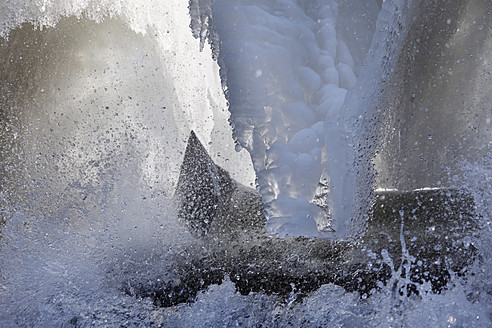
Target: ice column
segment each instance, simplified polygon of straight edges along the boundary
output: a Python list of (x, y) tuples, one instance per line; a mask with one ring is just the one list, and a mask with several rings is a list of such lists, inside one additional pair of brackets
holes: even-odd
[[(349, 48), (337, 31), (337, 18), (339, 14), (339, 6), (336, 1), (306, 1), (216, 0), (212, 6), (213, 26), (220, 42), (219, 62), (224, 86), (230, 107), (232, 123), (237, 141), (250, 152), (258, 178), (257, 182), (264, 202), (268, 218), (267, 228), (271, 233), (279, 235), (300, 235), (316, 237), (329, 237), (337, 229), (336, 221), (351, 215), (351, 204), (343, 204), (344, 183), (354, 180), (346, 177), (350, 173), (346, 168), (352, 166), (353, 152), (352, 146), (339, 127), (344, 118), (341, 109), (348, 89), (353, 87), (357, 79), (357, 68)], [(201, 20), (209, 24), (211, 19), (201, 16)]]

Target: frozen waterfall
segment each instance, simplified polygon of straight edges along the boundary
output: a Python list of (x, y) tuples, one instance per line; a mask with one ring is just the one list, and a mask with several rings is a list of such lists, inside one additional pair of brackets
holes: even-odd
[(359, 140), (370, 134), (361, 126), (372, 113), (385, 80), (389, 74), (406, 31), (413, 6), (412, 1), (391, 1), (384, 3), (377, 1), (238, 1), (191, 1), (192, 26), (197, 37), (208, 38), (221, 68), (222, 81), (228, 101), (235, 139), (250, 152), (257, 175), (257, 181), (268, 219), (267, 228), (272, 234), (316, 237), (345, 238), (360, 230), (362, 211), (354, 210), (356, 205), (367, 210), (367, 204), (354, 203), (354, 196), (358, 194), (368, 199), (364, 192), (372, 188), (372, 179), (357, 173), (357, 166), (365, 166), (357, 155)]
[[(190, 1), (191, 24), (195, 37), (200, 37), (201, 47), (190, 33), (187, 4), (170, 2), (161, 5), (150, 1), (137, 8), (131, 4), (104, 2), (98, 5), (74, 2), (69, 5), (4, 5), (2, 35), (17, 39), (28, 27), (17, 31), (16, 27), (29, 21), (40, 29), (22, 41), (31, 47), (26, 54), (21, 44), (6, 49), (15, 59), (13, 63), (29, 85), (27, 92), (16, 90), (21, 84), (13, 77), (11, 94), (22, 92), (22, 106), (5, 105), (37, 124), (28, 138), (21, 141), (28, 158), (51, 149), (54, 160), (46, 159), (43, 165), (52, 166), (64, 174), (64, 179), (49, 177), (50, 188), (61, 190), (74, 181), (84, 184), (95, 177), (97, 169), (86, 167), (87, 162), (104, 164), (122, 140), (122, 125), (139, 132), (137, 137), (147, 141), (135, 147), (141, 159), (134, 162), (146, 184), (172, 196), (189, 131), (194, 130), (215, 161), (241, 183), (259, 187), (268, 219), (267, 228), (272, 234), (344, 239), (359, 231), (370, 203), (365, 193), (372, 188), (372, 173), (356, 175), (361, 160), (356, 157), (358, 145), (366, 132), (361, 126), (377, 102), (372, 93), (383, 88), (381, 82), (393, 66), (383, 58), (386, 54), (398, 51), (412, 6), (404, 1), (386, 2), (353, 0), (341, 2), (293, 1), (274, 2), (226, 1)], [(45, 60), (40, 70), (26, 72), (23, 62), (35, 61), (40, 52)], [(68, 123), (58, 128), (49, 126), (62, 115)], [(46, 85), (30, 84), (31, 80), (53, 81)], [(87, 20), (108, 21), (99, 28)], [(89, 38), (82, 39), (75, 31), (86, 30)], [(72, 142), (54, 144), (59, 135)], [(91, 148), (104, 140), (113, 141), (101, 147)], [(35, 112), (21, 110), (32, 106), (40, 108)], [(125, 27), (144, 36), (131, 36)], [(86, 109), (95, 107), (102, 109), (95, 114)], [(212, 45), (211, 49), (204, 47), (207, 37)], [(72, 37), (58, 38), (64, 31)], [(135, 112), (135, 105), (146, 110)], [(78, 20), (61, 17), (76, 16)]]

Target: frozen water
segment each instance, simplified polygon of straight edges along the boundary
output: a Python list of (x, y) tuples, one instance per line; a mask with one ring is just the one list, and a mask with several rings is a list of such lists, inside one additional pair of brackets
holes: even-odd
[[(221, 68), (221, 76), (229, 103), (234, 134), (240, 144), (250, 152), (258, 179), (258, 184), (268, 218), (267, 227), (272, 234), (336, 238), (346, 238), (357, 233), (361, 215), (359, 208), (367, 209), (367, 204), (354, 203), (353, 195), (369, 189), (372, 182), (365, 173), (357, 174), (356, 165), (366, 166), (356, 158), (357, 146), (377, 128), (365, 133), (366, 126), (360, 122), (362, 117), (370, 117), (391, 71), (406, 32), (414, 5), (413, 1), (291, 1), (272, 2), (238, 1), (192, 1), (192, 24), (196, 36), (204, 37), (203, 29), (210, 29), (207, 33)], [(322, 207), (315, 199), (324, 188), (326, 201)], [(360, 195), (359, 199), (369, 199), (368, 195)]]
[[(189, 130), (193, 129), (204, 143), (214, 160), (229, 171), (235, 179), (246, 185), (254, 185), (255, 174), (246, 151), (236, 152), (228, 121), (229, 115), (220, 83), (217, 66), (211, 57), (209, 49), (200, 50), (199, 44), (189, 32), (189, 15), (186, 2), (178, 1), (162, 3), (150, 1), (141, 3), (105, 1), (101, 2), (71, 1), (51, 2), (1, 1), (0, 6), (0, 36), (8, 36), (11, 30), (26, 22), (30, 22), (47, 32), (43, 34), (36, 32), (24, 42), (31, 42), (32, 57), (38, 49), (47, 55), (47, 64), (42, 71), (29, 73), (40, 79), (51, 78), (55, 83), (44, 86), (31, 87), (30, 91), (37, 102), (44, 101), (46, 106), (58, 107), (62, 103), (67, 107), (65, 115), (78, 115), (78, 109), (90, 104), (104, 108), (109, 107), (112, 113), (118, 107), (120, 120), (126, 119), (125, 114), (134, 117), (138, 115), (147, 116), (136, 123), (145, 125), (148, 131), (144, 137), (149, 143), (145, 166), (150, 180), (170, 181), (168, 191), (172, 192), (172, 185), (177, 182), (180, 161), (178, 157), (184, 149)], [(66, 16), (86, 17), (96, 22), (108, 21), (99, 28), (82, 23), (78, 26), (76, 20), (63, 24), (57, 29), (49, 28), (56, 25), (61, 18)], [(15, 63), (22, 67), (25, 48), (18, 46), (11, 50), (19, 52), (14, 55), (18, 59)], [(36, 38), (44, 38), (45, 45), (37, 44)], [(162, 173), (154, 172), (157, 164)], [(117, 22), (108, 18), (119, 16)], [(163, 137), (157, 137), (162, 131), (166, 131)], [(78, 128), (86, 135), (88, 131)], [(100, 48), (104, 43), (109, 47)], [(88, 89), (95, 93), (94, 98)], [(56, 98), (47, 96), (53, 94)], [(66, 33), (65, 37), (58, 37)]]
[[(314, 1), (285, 1), (279, 2), (251, 1), (216, 1), (203, 14), (211, 16), (206, 22), (213, 21), (215, 36), (220, 42), (218, 53), (222, 79), (227, 91), (235, 137), (251, 154), (258, 178), (259, 189), (263, 199), (268, 219), (267, 228), (272, 233), (280, 235), (300, 235), (318, 237), (328, 236), (327, 232), (336, 229), (340, 238), (348, 233), (342, 229), (338, 229), (337, 222), (350, 220), (352, 213), (352, 203), (342, 199), (342, 194), (354, 192), (346, 189), (338, 177), (346, 180), (354, 161), (351, 140), (342, 141), (347, 133), (354, 133), (351, 127), (339, 126), (344, 121), (350, 119), (351, 113), (342, 109), (347, 91), (354, 87), (363, 61), (369, 49), (375, 27), (379, 9), (376, 1), (348, 1), (338, 2), (333, 0), (324, 2)], [(322, 179), (329, 179), (328, 204), (324, 209), (313, 202)], [(330, 126), (321, 129), (323, 121)]]
[[(27, 1), (0, 1), (0, 36), (0, 55), (1, 155), (0, 326), (143, 326), (263, 326), (270, 327), (357, 326), (490, 327), (492, 320), (491, 214), (490, 105), (488, 94), (490, 5), (487, 1), (472, 0), (455, 7), (442, 0), (445, 17), (437, 15), (421, 1), (314, 1), (204, 0), (190, 1), (151, 1)], [(342, 238), (363, 227), (354, 212), (366, 213), (372, 187), (408, 189), (446, 186), (465, 187), (474, 197), (482, 232), (475, 242), (481, 257), (464, 277), (453, 277), (443, 294), (432, 294), (426, 284), (419, 286), (420, 295), (402, 296), (396, 291), (407, 285), (404, 276), (369, 294), (349, 293), (332, 284), (300, 299), (294, 292), (288, 299), (256, 293), (239, 295), (229, 280), (201, 292), (194, 303), (165, 308), (135, 296), (134, 287), (178, 279), (176, 263), (191, 249), (200, 250), (201, 245), (178, 220), (172, 197), (190, 129), (195, 131), (215, 161), (241, 183), (253, 186), (256, 178), (269, 216), (268, 229), (274, 234)], [(437, 49), (434, 60), (418, 56), (425, 28), (408, 41), (407, 33), (420, 24), (419, 17), (450, 26), (437, 36), (454, 35)], [(412, 87), (415, 75), (427, 83)], [(417, 61), (425, 74), (411, 72)], [(461, 88), (464, 73), (473, 82)], [(405, 58), (399, 56), (400, 49), (412, 49)], [(373, 156), (379, 176), (373, 176)], [(434, 143), (444, 148), (436, 154)], [(455, 140), (451, 150), (447, 144), (450, 139)]]

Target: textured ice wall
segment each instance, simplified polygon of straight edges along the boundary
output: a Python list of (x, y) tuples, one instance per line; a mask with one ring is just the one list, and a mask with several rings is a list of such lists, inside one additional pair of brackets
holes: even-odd
[[(333, 144), (332, 136), (338, 139), (340, 132), (336, 123), (329, 129), (330, 135), (327, 139), (323, 127), (325, 121), (338, 121), (347, 90), (354, 86), (363, 59), (370, 45), (379, 7), (376, 1), (362, 2), (344, 2), (341, 6), (335, 1), (219, 1), (213, 3), (212, 10), (214, 27), (220, 42), (219, 62), (222, 68), (221, 73), (230, 104), (231, 118), (236, 136), (241, 145), (250, 151), (258, 178), (258, 183), (269, 219), (267, 225), (270, 232), (281, 235), (297, 235), (324, 236), (336, 227), (331, 218), (352, 213), (337, 213), (340, 208), (333, 201), (335, 195), (343, 192), (343, 186), (333, 182), (332, 177), (343, 173), (339, 170), (343, 166), (352, 167), (351, 159), (341, 162), (337, 160), (342, 154), (353, 151), (348, 142)], [(350, 48), (347, 40), (357, 39)], [(352, 33), (346, 33), (352, 27)]]
[[(382, 70), (389, 73), (391, 59), (382, 60), (388, 54), (397, 54), (400, 35), (406, 23), (401, 14), (407, 7), (407, 1), (294, 1), (243, 1), (191, 1), (192, 25), (196, 36), (209, 37), (220, 64), (224, 88), (228, 97), (235, 136), (240, 144), (250, 151), (258, 178), (257, 182), (264, 202), (268, 218), (267, 228), (272, 233), (280, 235), (304, 235), (318, 237), (342, 237), (348, 234), (352, 223), (354, 198), (356, 190), (356, 158), (357, 138), (361, 136), (357, 122), (361, 115), (370, 110), (382, 79), (378, 75)], [(358, 99), (345, 106), (347, 92), (357, 86), (351, 96)], [(370, 48), (372, 50), (369, 62), (362, 66)], [(356, 82), (361, 74), (365, 76), (360, 83)], [(368, 97), (361, 102), (360, 93)], [(365, 188), (371, 189), (370, 183), (366, 183)]]

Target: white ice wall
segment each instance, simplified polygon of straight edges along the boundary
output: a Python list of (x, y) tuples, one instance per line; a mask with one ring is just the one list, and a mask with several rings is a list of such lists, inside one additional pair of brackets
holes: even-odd
[(306, 1), (216, 0), (210, 9), (203, 10), (211, 1), (193, 2), (197, 8), (201, 5), (203, 15), (199, 18), (209, 24), (212, 20), (216, 35), (215, 45), (220, 43), (219, 60), (224, 85), (228, 97), (235, 137), (251, 154), (268, 218), (267, 228), (272, 233), (280, 235), (303, 235), (321, 237), (332, 236), (338, 221), (351, 219), (351, 204), (343, 204), (343, 194), (354, 192), (344, 186), (353, 164), (353, 146), (346, 133), (344, 120), (348, 119), (342, 109), (346, 94), (355, 84), (363, 61), (371, 43), (379, 8), (377, 1)]

